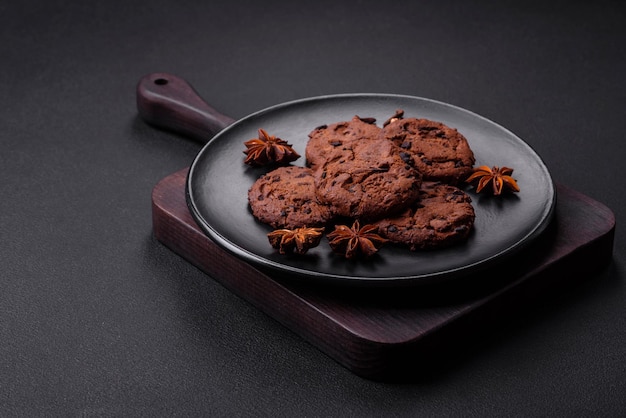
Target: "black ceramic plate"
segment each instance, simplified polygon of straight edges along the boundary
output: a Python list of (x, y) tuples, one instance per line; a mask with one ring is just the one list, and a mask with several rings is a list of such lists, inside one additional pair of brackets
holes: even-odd
[[(555, 188), (548, 170), (538, 155), (523, 141), (508, 130), (477, 114), (448, 104), (422, 98), (398, 95), (359, 94), (327, 96), (305, 99), (274, 106), (251, 115), (226, 128), (206, 144), (191, 165), (187, 181), (187, 201), (193, 217), (204, 231), (219, 245), (257, 267), (273, 270), (284, 276), (356, 284), (397, 285), (431, 283), (458, 277), (486, 267), (514, 253), (532, 241), (545, 229), (551, 218), (556, 199)], [(467, 242), (447, 249), (412, 252), (405, 248), (392, 245), (385, 246), (371, 259), (347, 260), (331, 252), (326, 240), (303, 256), (281, 255), (270, 246), (266, 235), (273, 229), (255, 220), (247, 203), (247, 190), (267, 168), (253, 168), (244, 164), (244, 141), (256, 137), (259, 127), (289, 142), (303, 156), (309, 132), (318, 126), (351, 119), (354, 115), (376, 118), (379, 126), (398, 109), (403, 109), (406, 117), (426, 118), (442, 122), (457, 129), (466, 137), (476, 156), (476, 165), (495, 165), (511, 167), (521, 189), (519, 193), (498, 197), (476, 194), (469, 189), (476, 212), (475, 228)], [(293, 164), (305, 165), (304, 156)]]

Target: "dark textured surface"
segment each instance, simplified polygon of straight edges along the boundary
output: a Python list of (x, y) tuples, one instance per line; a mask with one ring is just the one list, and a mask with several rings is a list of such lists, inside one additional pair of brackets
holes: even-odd
[[(626, 203), (618, 172), (626, 155), (622, 145), (626, 122), (625, 7), (618, 1), (581, 2), (477, 1), (402, 2), (391, 5), (383, 2), (244, 2), (158, 1), (146, 2), (15, 2), (0, 4), (0, 194), (0, 266), (0, 414), (11, 416), (263, 415), (340, 416), (481, 415), (617, 415), (625, 410), (626, 373), (625, 238), (620, 226)], [(357, 377), (231, 293), (155, 241), (151, 231), (150, 192), (159, 179), (188, 165), (200, 148), (194, 142), (148, 127), (136, 117), (135, 84), (144, 74), (158, 71), (174, 72), (188, 80), (213, 105), (235, 119), (279, 102), (324, 94), (366, 92), (409, 94), (453, 103), (490, 118), (523, 138), (543, 157), (555, 180), (599, 200), (614, 211), (618, 220), (613, 264), (596, 276), (513, 319), (494, 336), (473, 345), (465, 355), (431, 378), (404, 385), (374, 383)]]

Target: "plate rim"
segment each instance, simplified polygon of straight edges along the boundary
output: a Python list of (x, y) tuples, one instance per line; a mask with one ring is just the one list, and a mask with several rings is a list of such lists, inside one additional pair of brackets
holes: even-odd
[[(396, 285), (399, 281), (403, 284), (429, 284), (435, 281), (443, 281), (443, 277), (454, 278), (471, 274), (519, 252), (530, 244), (545, 231), (553, 219), (556, 206), (557, 196), (556, 186), (547, 165), (533, 147), (509, 129), (479, 114), (459, 106), (434, 99), (404, 94), (370, 93), (341, 93), (307, 97), (288, 101), (270, 106), (251, 113), (237, 120), (212, 137), (195, 156), (189, 168), (185, 181), (185, 199), (189, 210), (194, 220), (213, 241), (231, 253), (257, 267), (269, 269), (280, 274), (293, 274), (300, 278), (311, 278), (327, 282)], [(549, 178), (550, 202), (544, 208), (540, 222), (524, 236), (512, 245), (487, 257), (462, 266), (416, 275), (372, 276), (370, 277), (319, 272), (284, 264), (265, 258), (234, 243), (214, 228), (201, 214), (190, 191), (193, 177), (200, 160), (214, 142), (250, 119), (260, 117), (267, 113), (279, 111), (280, 109), (318, 101), (366, 98), (415, 100), (453, 109), (454, 111), (463, 113), (497, 127), (525, 145), (535, 156)]]

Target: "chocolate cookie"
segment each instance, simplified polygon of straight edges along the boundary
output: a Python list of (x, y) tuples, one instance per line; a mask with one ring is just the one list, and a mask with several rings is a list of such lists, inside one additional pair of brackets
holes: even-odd
[(316, 190), (320, 201), (330, 206), (335, 215), (368, 220), (376, 219), (403, 210), (418, 198), (421, 177), (418, 171), (402, 159), (400, 148), (382, 137), (365, 140), (353, 141), (342, 147), (343, 151), (337, 154), (338, 158), (332, 158), (318, 165), (314, 173)]
[(420, 172), (425, 180), (438, 181), (456, 185), (462, 182), (471, 174), (475, 160), (474, 155), (465, 137), (455, 129), (449, 127), (442, 123), (426, 119), (406, 118), (397, 118), (382, 128), (381, 136), (395, 143), (411, 156), (414, 165)]
[(362, 118), (355, 116), (349, 121), (340, 122), (329, 125), (324, 125), (314, 129), (309, 135), (309, 139), (305, 151), (307, 166), (316, 169), (321, 165), (332, 160), (341, 158), (345, 152), (351, 148), (353, 143), (378, 137), (381, 130), (375, 123), (375, 120), (371, 118)]
[(409, 209), (397, 217), (386, 218), (376, 222), (380, 234), (391, 241), (396, 243), (407, 244), (412, 251), (420, 249), (432, 249), (445, 247), (461, 241), (467, 238), (474, 225), (475, 213), (469, 196), (457, 187), (441, 183), (425, 182), (421, 186), (419, 200)]
[(278, 168), (261, 176), (250, 188), (248, 194), (248, 200), (254, 216), (262, 222), (270, 225), (274, 228), (286, 228), (290, 229), (307, 226), (309, 227), (325, 225), (331, 218), (331, 212), (328, 206), (319, 202), (316, 195), (313, 174), (309, 168), (294, 166), (287, 166)]

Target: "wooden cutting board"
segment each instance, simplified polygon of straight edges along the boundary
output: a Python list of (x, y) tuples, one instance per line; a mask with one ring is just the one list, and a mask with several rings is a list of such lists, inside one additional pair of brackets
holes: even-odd
[(185, 199), (185, 181), (188, 168), (162, 179), (153, 189), (152, 200), (154, 234), (159, 241), (229, 289), (290, 329), (356, 374), (369, 379), (403, 379), (434, 368), (460, 348), (465, 349), (482, 334), (487, 333), (508, 316), (516, 315), (534, 300), (545, 297), (556, 290), (573, 286), (578, 280), (591, 278), (612, 259), (615, 220), (612, 211), (597, 201), (562, 185), (557, 185), (558, 200), (554, 222), (536, 243), (497, 268), (453, 284), (405, 289), (360, 289), (305, 283), (258, 270), (222, 249), (207, 237), (195, 223), (188, 210)]

